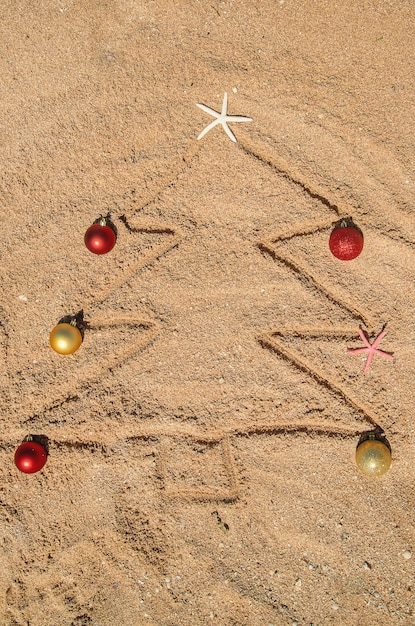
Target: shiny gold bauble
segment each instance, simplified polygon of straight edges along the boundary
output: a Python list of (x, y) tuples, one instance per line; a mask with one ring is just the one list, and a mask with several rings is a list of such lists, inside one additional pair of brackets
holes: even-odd
[(356, 453), (356, 463), (361, 472), (367, 476), (374, 477), (383, 475), (388, 471), (391, 464), (391, 454), (390, 450), (386, 444), (379, 440), (373, 439), (368, 439), (360, 444), (357, 448)]
[(80, 346), (82, 342), (82, 336), (80, 330), (75, 326), (68, 323), (61, 323), (54, 327), (50, 334), (50, 345), (57, 353), (65, 355), (74, 353)]

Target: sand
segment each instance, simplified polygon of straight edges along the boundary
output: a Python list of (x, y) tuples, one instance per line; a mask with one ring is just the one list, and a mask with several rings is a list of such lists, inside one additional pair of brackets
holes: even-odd
[[(415, 623), (414, 576), (415, 441), (413, 427), (415, 225), (413, 31), (415, 9), (411, 0), (369, 2), (271, 0), (203, 1), (153, 0), (5, 2), (0, 10), (1, 142), (1, 320), (0, 329), (1, 499), (0, 624), (7, 626), (156, 626), (405, 625)], [(355, 452), (361, 435), (379, 428), (393, 450), (391, 470), (377, 479), (364, 476), (356, 467)], [(330, 255), (328, 241), (334, 222), (351, 216), (364, 235), (364, 251), (354, 261), (342, 262)], [(87, 326), (82, 345), (74, 355), (60, 356), (49, 347), (49, 333), (61, 318), (82, 312)], [(109, 215), (117, 231), (117, 246), (107, 255), (91, 255), (82, 242), (86, 230), (100, 215)], [(13, 463), (14, 452), (28, 433), (45, 442), (49, 458), (40, 473), (20, 473)], [(252, 117), (251, 122), (229, 124), (238, 142), (233, 143), (219, 125), (198, 141), (197, 137), (213, 119), (195, 103), (220, 111), (227, 92), (228, 114)], [(348, 349), (361, 347), (360, 327), (372, 342), (384, 328), (388, 331), (378, 348), (393, 354), (393, 360), (376, 355), (365, 375), (365, 354), (347, 354)]]

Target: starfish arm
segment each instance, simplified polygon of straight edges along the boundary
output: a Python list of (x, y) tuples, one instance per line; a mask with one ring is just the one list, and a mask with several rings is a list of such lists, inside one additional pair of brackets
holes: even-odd
[(198, 103), (195, 105), (210, 115), (216, 118), (220, 118), (220, 114), (214, 110), (207, 106), (203, 104)]
[(215, 119), (207, 126), (205, 128), (199, 135), (197, 138), (199, 140), (209, 132), (212, 128), (218, 124), (218, 120), (216, 119)]
[(347, 354), (360, 354), (370, 352), (370, 349), (365, 347), (365, 348), (348, 349), (347, 352)]
[(234, 134), (228, 126), (226, 122), (222, 122), (222, 125), (229, 138), (234, 142), (235, 142), (236, 144), (237, 140)]
[(387, 333), (387, 331), (382, 331), (375, 340), (372, 345), (373, 348), (375, 349), (377, 346)]
[(371, 345), (364, 332), (360, 327), (359, 329), (359, 334), (364, 344), (369, 348), (371, 347)]
[(394, 359), (394, 356), (391, 354), (378, 349), (374, 349), (373, 352), (378, 355), (386, 358), (393, 359)]
[(365, 374), (369, 369), (373, 358), (373, 351), (369, 351), (366, 363), (364, 370)]
[(226, 121), (227, 123), (232, 122), (248, 122), (252, 121), (252, 118), (244, 116), (226, 116)]
[(222, 107), (221, 114), (225, 118), (227, 114), (228, 98), (227, 92), (225, 92), (224, 95)]

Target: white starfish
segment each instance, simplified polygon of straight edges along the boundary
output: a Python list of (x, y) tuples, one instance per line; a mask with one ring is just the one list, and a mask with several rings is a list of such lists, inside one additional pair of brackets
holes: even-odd
[(241, 116), (233, 116), (227, 115), (227, 111), (228, 97), (226, 91), (224, 95), (221, 113), (217, 112), (206, 105), (197, 103), (198, 107), (210, 115), (216, 118), (200, 133), (197, 139), (201, 139), (206, 134), (217, 124), (221, 124), (228, 136), (233, 142), (237, 142), (237, 141), (235, 136), (228, 126), (228, 123), (233, 122), (248, 122), (252, 121), (252, 118)]

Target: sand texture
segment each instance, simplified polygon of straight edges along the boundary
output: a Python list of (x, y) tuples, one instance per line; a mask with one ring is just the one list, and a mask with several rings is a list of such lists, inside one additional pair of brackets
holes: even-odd
[[(415, 172), (414, 1), (268, 0), (45, 0), (38, 2), (4, 0), (0, 9), (1, 242), (0, 251), (0, 462), (0, 625), (5, 626), (387, 626), (415, 624), (414, 435)], [(392, 449), (392, 466), (385, 476), (370, 479), (359, 472), (354, 457), (361, 434), (381, 429)], [(341, 262), (329, 252), (328, 239), (334, 223), (350, 216), (364, 233), (364, 251), (353, 261)], [(62, 318), (82, 313), (87, 326), (81, 347), (74, 355), (60, 356), (49, 347), (49, 332)], [(35, 475), (20, 473), (12, 461), (16, 449), (28, 433), (42, 440), (48, 449), (47, 465)], [(109, 215), (117, 231), (117, 246), (107, 255), (90, 254), (83, 242), (85, 230), (101, 215)], [(238, 141), (233, 143), (219, 124), (198, 141), (197, 137), (213, 119), (197, 102), (220, 112), (225, 92), (228, 96), (228, 115), (250, 116), (251, 122), (228, 124)], [(372, 342), (384, 328), (388, 331), (378, 348), (394, 355), (393, 360), (376, 355), (365, 374), (365, 355), (345, 353), (361, 346), (360, 327)]]

